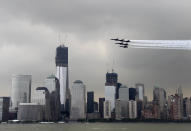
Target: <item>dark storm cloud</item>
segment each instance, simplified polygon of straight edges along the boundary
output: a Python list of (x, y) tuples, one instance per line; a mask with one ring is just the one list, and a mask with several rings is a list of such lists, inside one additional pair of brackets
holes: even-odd
[(159, 84), (161, 87), (174, 89), (178, 84), (182, 84), (183, 88), (187, 92), (189, 92), (191, 73), (190, 67), (191, 63), (191, 55), (190, 51), (162, 50), (132, 49), (123, 50), (115, 47), (109, 39), (113, 37), (119, 37), (133, 39), (190, 39), (191, 35), (191, 18), (189, 14), (191, 10), (191, 2), (187, 0), (178, 1), (174, 0), (162, 0), (158, 1), (148, 0), (97, 0), (95, 1), (89, 0), (7, 0), (0, 0), (0, 58), (1, 64), (0, 76), (2, 79), (2, 88), (5, 91), (0, 94), (9, 94), (10, 88), (11, 73), (28, 73), (33, 75), (34, 83), (34, 88), (38, 83), (43, 84), (43, 79), (49, 74), (55, 72), (54, 58), (57, 38), (57, 33), (67, 34), (69, 43), (70, 81), (70, 86), (75, 79), (81, 79), (87, 84), (87, 90), (95, 90), (97, 96), (102, 96), (105, 78), (105, 72), (111, 67), (114, 58), (115, 62), (114, 66), (119, 75), (120, 81), (130, 86), (137, 82), (143, 82), (151, 93), (150, 89), (155, 84)]

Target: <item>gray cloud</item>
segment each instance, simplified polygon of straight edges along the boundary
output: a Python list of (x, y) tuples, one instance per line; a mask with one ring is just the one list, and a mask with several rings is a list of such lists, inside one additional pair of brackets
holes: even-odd
[(1, 91), (0, 95), (9, 95), (11, 84), (11, 74), (16, 73), (33, 74), (33, 87), (43, 84), (44, 79), (47, 75), (55, 72), (54, 58), (55, 56), (55, 49), (58, 45), (57, 42), (57, 33), (67, 34), (68, 38), (70, 70), (70, 86), (75, 79), (81, 79), (87, 84), (87, 90), (95, 90), (97, 96), (103, 96), (105, 77), (106, 70), (111, 69), (114, 58), (115, 62), (114, 67), (119, 76), (121, 82), (130, 86), (137, 82), (143, 82), (146, 86), (147, 94), (152, 96), (152, 88), (154, 84), (158, 84), (162, 87), (171, 89), (172, 94), (178, 84), (182, 84), (184, 91), (188, 97), (191, 92), (189, 89), (190, 85), (191, 71), (190, 67), (191, 63), (191, 51), (164, 50), (134, 49), (122, 49), (114, 46), (109, 39), (113, 37), (117, 37), (133, 39), (190, 39), (191, 22), (191, 18), (189, 14), (191, 5), (189, 0), (176, 1), (172, 0), (162, 0), (158, 1), (148, 0), (122, 0), (118, 1), (112, 0), (98, 0), (94, 1), (84, 0), (31, 0), (5, 0), (0, 0), (0, 65)]

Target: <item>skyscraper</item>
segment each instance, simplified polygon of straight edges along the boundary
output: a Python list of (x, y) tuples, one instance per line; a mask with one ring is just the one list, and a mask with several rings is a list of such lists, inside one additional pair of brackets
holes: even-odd
[(177, 93), (180, 98), (180, 106), (181, 118), (183, 117), (183, 95), (181, 86), (179, 86), (178, 91)]
[(12, 75), (12, 82), (11, 97), (11, 107), (13, 110), (17, 110), (18, 108), (19, 103), (30, 103), (31, 101), (31, 82), (32, 76), (30, 75)]
[(73, 86), (71, 88), (71, 112), (70, 119), (72, 120), (85, 119), (86, 115), (86, 111), (85, 107), (86, 101), (86, 91), (85, 86), (82, 81), (78, 80), (76, 80), (73, 84)]
[(48, 90), (50, 95), (50, 104), (51, 120), (54, 121), (58, 121), (60, 118), (61, 103), (60, 100), (60, 86), (58, 78), (53, 75), (48, 76), (45, 80), (45, 86)]
[(107, 71), (106, 77), (106, 81), (105, 85), (110, 86), (117, 86), (118, 76), (118, 74), (113, 72), (112, 70), (112, 73), (108, 73)]
[(56, 67), (57, 73), (56, 71), (56, 76), (59, 80), (60, 84), (60, 94), (61, 110), (63, 111), (65, 110), (65, 106), (67, 99), (71, 99), (69, 98), (70, 96), (69, 86), (68, 69), (68, 47), (63, 46), (65, 45), (60, 45), (60, 46), (56, 48), (56, 55), (55, 59), (56, 63)]
[(88, 92), (87, 93), (87, 113), (93, 113), (94, 111), (94, 92), (92, 91)]
[(106, 75), (105, 90), (105, 102), (108, 103), (104, 105), (107, 105), (107, 109), (108, 107), (112, 109), (109, 110), (113, 113), (115, 106), (116, 93), (117, 89), (116, 87), (117, 87), (118, 76), (116, 72), (115, 74), (112, 69), (112, 73), (108, 73), (108, 71)]
[(104, 104), (105, 98), (99, 98), (99, 112), (102, 119), (104, 116)]
[(158, 88), (160, 87), (155, 86), (153, 92), (153, 103), (155, 106), (159, 106), (156, 108), (160, 109), (156, 112), (159, 112), (157, 113), (158, 115), (158, 119), (161, 118), (167, 117), (166, 116), (166, 112), (165, 112), (167, 100), (166, 102), (166, 91), (162, 88)]
[(136, 100), (140, 100), (143, 101), (144, 97), (144, 84), (138, 83), (136, 85), (135, 83), (136, 91)]
[(9, 119), (9, 109), (10, 101), (10, 97), (0, 97), (0, 121), (8, 121)]
[(133, 100), (130, 100), (129, 103), (129, 117), (130, 119), (134, 119), (137, 118), (137, 102)]
[(119, 89), (119, 99), (123, 101), (129, 101), (129, 88), (126, 86), (121, 86)]
[(132, 87), (130, 88), (129, 89), (129, 100), (135, 100), (136, 94), (136, 89)]
[(114, 86), (105, 86), (105, 101), (109, 101), (110, 102), (111, 112), (113, 112), (115, 107), (115, 101), (116, 87)]

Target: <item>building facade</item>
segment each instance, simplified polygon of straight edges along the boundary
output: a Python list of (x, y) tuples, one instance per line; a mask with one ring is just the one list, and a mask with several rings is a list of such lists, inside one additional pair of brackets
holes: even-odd
[(111, 108), (111, 112), (114, 111), (115, 107), (115, 101), (116, 87), (114, 86), (105, 86), (105, 100), (110, 102), (111, 106), (110, 104)]
[(0, 97), (0, 121), (4, 121), (2, 122), (7, 121), (9, 120), (9, 111), (10, 101), (10, 97)]
[(136, 119), (137, 117), (137, 102), (132, 100), (130, 100), (129, 103), (129, 118), (132, 119)]
[(122, 85), (119, 89), (119, 99), (123, 101), (129, 101), (129, 90), (127, 86)]
[(50, 107), (51, 121), (57, 121), (61, 119), (61, 109), (60, 94), (60, 86), (58, 78), (53, 75), (48, 76), (45, 80), (45, 87), (48, 89), (49, 93), (49, 101)]
[(104, 105), (104, 119), (108, 119), (111, 118), (111, 102), (107, 100), (105, 100)]
[(136, 96), (136, 89), (132, 87), (130, 88), (129, 89), (129, 100), (135, 100)]
[(85, 119), (86, 117), (86, 88), (82, 81), (78, 80), (76, 80), (73, 84), (73, 86), (71, 88), (71, 112), (70, 119), (72, 120)]
[(65, 45), (60, 45), (60, 46), (56, 48), (56, 55), (55, 59), (56, 63), (56, 76), (59, 80), (60, 84), (60, 94), (61, 110), (64, 111), (68, 111), (70, 110), (66, 108), (71, 108), (69, 107), (65, 106), (71, 102), (69, 102), (70, 100), (70, 94), (69, 85), (68, 68), (68, 47), (63, 46)]
[(92, 91), (88, 92), (87, 93), (87, 113), (93, 113), (94, 111), (94, 92)]
[(11, 107), (13, 110), (17, 110), (18, 108), (19, 103), (30, 103), (31, 101), (31, 86), (32, 76), (30, 75), (12, 75), (12, 82), (11, 97)]
[(99, 109), (100, 117), (103, 118), (104, 116), (104, 104), (105, 98), (99, 98)]
[(136, 100), (141, 101), (145, 100), (144, 99), (144, 94), (145, 96), (144, 92), (145, 94), (144, 89), (144, 84), (138, 83), (136, 85), (135, 83), (136, 91)]
[(18, 112), (17, 119), (21, 121), (42, 121), (43, 119), (43, 114), (42, 105), (40, 105), (36, 103), (20, 103), (18, 107)]

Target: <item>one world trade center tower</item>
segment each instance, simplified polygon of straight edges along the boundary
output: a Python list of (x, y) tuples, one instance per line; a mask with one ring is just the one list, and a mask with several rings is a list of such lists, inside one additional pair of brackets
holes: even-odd
[(60, 84), (60, 96), (61, 108), (61, 112), (67, 112), (67, 110), (69, 114), (70, 93), (69, 88), (68, 70), (68, 47), (63, 46), (65, 45), (60, 45), (60, 46), (56, 48), (56, 55), (55, 59), (56, 63), (56, 76), (59, 80)]

